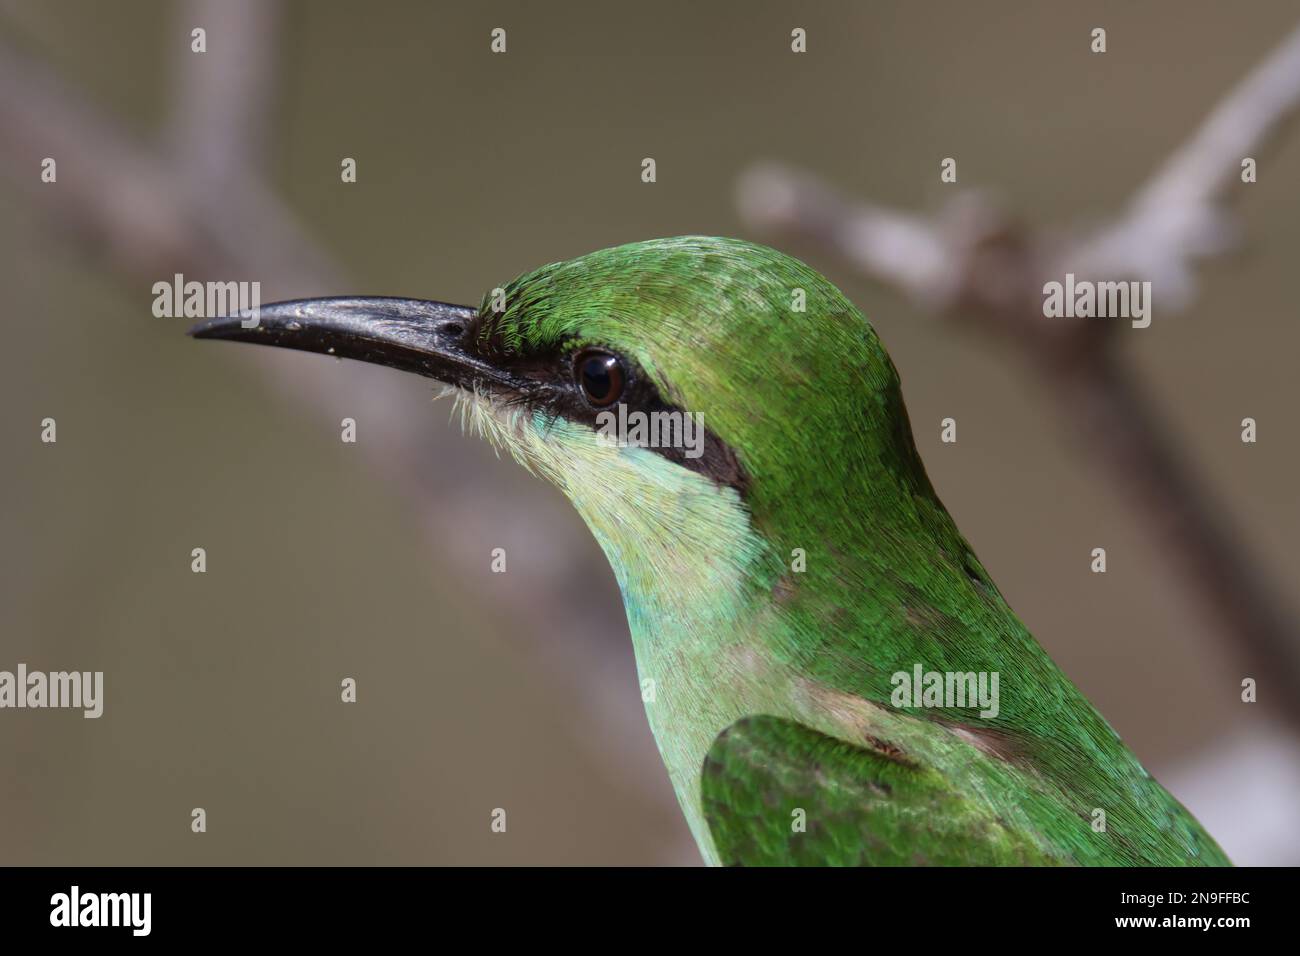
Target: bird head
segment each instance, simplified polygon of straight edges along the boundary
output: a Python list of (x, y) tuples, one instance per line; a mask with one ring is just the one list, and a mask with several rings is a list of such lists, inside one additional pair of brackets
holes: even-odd
[(194, 336), (257, 342), (374, 362), (434, 378), (455, 392), (465, 422), (563, 490), (583, 515), (615, 568), (634, 624), (638, 608), (663, 612), (665, 586), (681, 601), (703, 600), (715, 607), (718, 588), (734, 593), (774, 585), (794, 548), (831, 548), (842, 557), (873, 534), (900, 541), (907, 535), (892, 524), (916, 513), (915, 498), (932, 493), (916, 455), (894, 367), (867, 321), (833, 285), (805, 264), (769, 248), (728, 238), (682, 237), (627, 244), (542, 267), (488, 293), (478, 308), (399, 298), (322, 298), (262, 306), (256, 327), (236, 317), (213, 319), (193, 329)]

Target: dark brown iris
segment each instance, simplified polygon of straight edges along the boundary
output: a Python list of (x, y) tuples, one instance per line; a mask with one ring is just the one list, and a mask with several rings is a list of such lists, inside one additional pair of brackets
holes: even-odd
[(600, 349), (588, 349), (579, 353), (574, 360), (575, 378), (588, 402), (595, 407), (606, 407), (617, 401), (622, 395), (627, 381), (620, 359), (613, 354)]

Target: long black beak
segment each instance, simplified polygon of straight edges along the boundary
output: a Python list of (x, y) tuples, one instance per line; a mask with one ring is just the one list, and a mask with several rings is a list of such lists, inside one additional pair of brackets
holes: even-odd
[(478, 312), (474, 308), (430, 301), (389, 297), (333, 297), (287, 301), (262, 306), (256, 316), (233, 316), (210, 319), (189, 330), (193, 338), (244, 341), (356, 359), (414, 373), (468, 389), (478, 385), (515, 388), (525, 384), (473, 354), (469, 336)]

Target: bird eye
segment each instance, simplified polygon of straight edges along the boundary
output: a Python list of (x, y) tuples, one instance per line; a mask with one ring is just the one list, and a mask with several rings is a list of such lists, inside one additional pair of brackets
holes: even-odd
[(596, 407), (604, 407), (612, 404), (620, 398), (624, 390), (626, 377), (620, 359), (613, 354), (602, 350), (587, 349), (576, 355), (574, 364), (575, 378), (589, 403)]

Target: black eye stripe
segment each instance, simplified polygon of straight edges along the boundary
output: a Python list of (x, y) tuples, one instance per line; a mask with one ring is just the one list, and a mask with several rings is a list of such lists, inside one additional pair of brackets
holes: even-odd
[[(599, 346), (576, 349), (572, 342), (556, 342), (550, 348), (529, 353), (494, 353), (494, 360), (520, 377), (534, 382), (537, 387), (509, 397), (508, 402), (542, 414), (550, 421), (561, 419), (597, 428), (596, 418), (605, 409), (622, 400), (631, 410), (683, 412), (682, 408), (664, 399), (655, 385), (637, 363)], [(658, 448), (653, 451), (687, 469), (707, 477), (719, 486), (733, 488), (743, 500), (748, 494), (749, 478), (735, 451), (711, 431), (706, 429), (704, 455), (698, 458), (686, 458), (678, 448)], [(584, 363), (591, 358), (602, 359), (592, 370), (617, 375), (617, 386), (606, 391), (603, 383), (589, 382), (604, 399), (593, 400), (581, 374)]]

